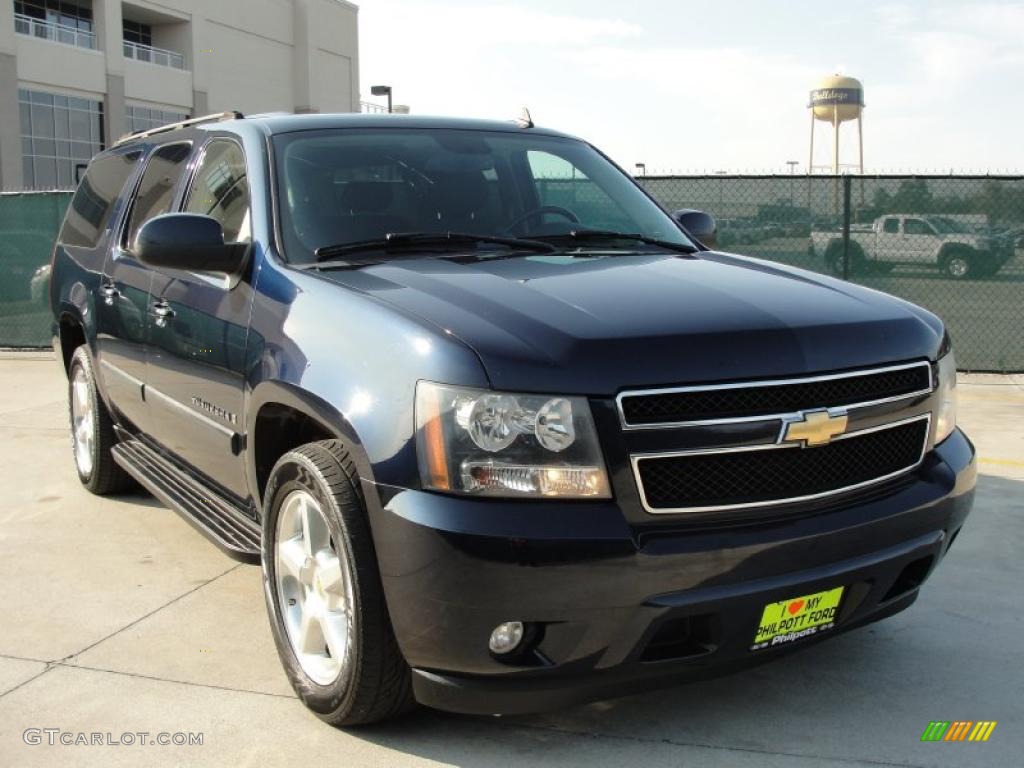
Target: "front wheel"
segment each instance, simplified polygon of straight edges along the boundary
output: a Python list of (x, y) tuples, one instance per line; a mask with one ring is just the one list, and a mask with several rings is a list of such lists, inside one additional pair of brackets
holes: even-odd
[(942, 270), (945, 275), (951, 279), (958, 280), (962, 280), (972, 275), (974, 271), (974, 266), (971, 254), (961, 251), (954, 251), (945, 257), (942, 264)]
[(359, 725), (389, 719), (413, 707), (410, 672), (393, 635), (359, 482), (352, 462), (339, 441), (310, 443), (284, 455), (272, 470), (265, 495), (262, 558), (265, 593), (275, 644), (292, 686), (304, 703), (323, 720), (335, 726)]

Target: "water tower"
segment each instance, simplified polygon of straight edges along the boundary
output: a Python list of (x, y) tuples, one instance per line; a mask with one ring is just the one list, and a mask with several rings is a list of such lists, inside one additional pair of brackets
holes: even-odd
[[(841, 167), (856, 167), (862, 175), (864, 171), (863, 151), (862, 114), (864, 106), (862, 83), (856, 79), (838, 74), (822, 78), (811, 92), (808, 107), (811, 113), (810, 153), (808, 167), (808, 173), (814, 173), (814, 130), (816, 120), (831, 123), (834, 131), (833, 146), (832, 173), (838, 176)], [(859, 157), (857, 165), (840, 164), (840, 127), (842, 122), (857, 120)]]

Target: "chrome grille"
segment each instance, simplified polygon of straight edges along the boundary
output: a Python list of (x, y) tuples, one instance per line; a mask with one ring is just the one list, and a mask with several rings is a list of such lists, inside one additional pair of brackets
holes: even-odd
[(668, 453), (633, 455), (632, 462), (643, 505), (649, 513), (699, 512), (768, 506), (823, 498), (881, 482), (911, 470), (920, 464), (924, 457), (929, 433), (930, 413), (842, 435), (823, 447), (803, 448), (790, 444), (774, 444)]
[(808, 377), (630, 391), (618, 395), (617, 402), (621, 421), (624, 429), (654, 429), (699, 424), (770, 420), (807, 409), (843, 407), (849, 410), (927, 394), (933, 389), (931, 363), (920, 362), (849, 372)]

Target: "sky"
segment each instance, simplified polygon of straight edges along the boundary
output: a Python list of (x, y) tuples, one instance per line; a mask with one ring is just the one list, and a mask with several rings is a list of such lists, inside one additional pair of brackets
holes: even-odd
[[(643, 161), (649, 173), (677, 171), (787, 171), (786, 160), (799, 160), (801, 173), (806, 169), (810, 129), (807, 96), (819, 78), (838, 71), (862, 80), (865, 94), (864, 127), (865, 163), (867, 172), (928, 171), (1008, 172), (1024, 169), (1024, 2), (920, 0), (904, 2), (824, 2), (747, 0), (547, 0), (503, 2), (450, 0), (357, 0), (360, 8), (360, 79), (365, 101), (382, 101), (369, 95), (371, 84), (392, 84), (395, 103), (409, 104), (414, 113), (512, 119), (527, 105), (536, 123), (586, 138), (628, 169)], [(815, 165), (829, 163), (830, 125), (817, 124)], [(843, 163), (856, 160), (855, 124), (842, 127)]]

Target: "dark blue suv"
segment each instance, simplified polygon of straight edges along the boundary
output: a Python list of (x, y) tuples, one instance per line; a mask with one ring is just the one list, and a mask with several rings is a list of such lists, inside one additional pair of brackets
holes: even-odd
[(262, 563), (268, 612), (281, 659), (300, 698), (321, 717), (340, 726), (395, 716), (415, 703), (470, 713), (524, 713), (715, 674), (753, 664), (903, 610), (948, 550), (970, 510), (975, 479), (974, 447), (955, 426), (955, 363), (942, 322), (907, 302), (825, 276), (712, 250), (713, 219), (696, 211), (665, 212), (629, 176), (586, 142), (532, 125), (398, 116), (226, 114), (128, 136), (92, 161), (67, 213), (53, 256), (51, 293), (57, 349), (68, 374), (75, 463), (84, 486), (100, 494), (142, 485), (234, 557)]

